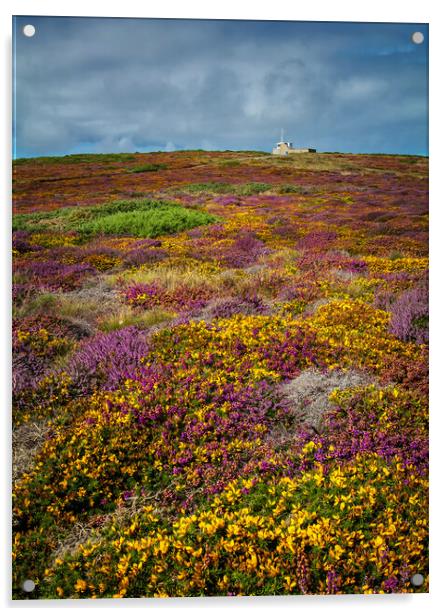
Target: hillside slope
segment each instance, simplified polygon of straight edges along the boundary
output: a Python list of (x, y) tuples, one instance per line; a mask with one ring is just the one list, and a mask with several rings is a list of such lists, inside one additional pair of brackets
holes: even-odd
[[(15, 161), (13, 177), (13, 288), (14, 594), (15, 598), (120, 597), (328, 593), (427, 592), (428, 586), (428, 159), (419, 157), (376, 155), (310, 154), (281, 158), (257, 152), (192, 152), (85, 155)], [(30, 577), (37, 587), (28, 595), (20, 587)], [(410, 584), (414, 573), (425, 575), (422, 587)]]

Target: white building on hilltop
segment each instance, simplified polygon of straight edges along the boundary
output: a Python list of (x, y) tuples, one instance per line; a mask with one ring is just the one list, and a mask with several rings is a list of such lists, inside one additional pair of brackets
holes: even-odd
[(294, 148), (292, 142), (284, 141), (283, 132), (283, 128), (281, 131), (281, 139), (272, 150), (272, 154), (277, 155), (282, 155), (282, 156), (291, 154), (310, 153), (315, 153), (317, 149), (311, 148)]

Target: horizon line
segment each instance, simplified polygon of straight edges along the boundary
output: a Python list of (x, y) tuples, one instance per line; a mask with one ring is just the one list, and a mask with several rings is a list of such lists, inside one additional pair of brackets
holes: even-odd
[[(54, 158), (75, 157), (88, 155), (91, 156), (118, 155), (133, 154), (137, 155), (156, 154), (168, 154), (186, 152), (244, 152), (260, 152), (272, 155), (271, 150), (255, 149), (216, 149), (194, 148), (186, 148), (173, 150), (127, 151), (99, 152), (88, 152), (90, 151), (61, 154), (47, 154), (16, 156), (12, 155), (12, 162), (25, 159), (29, 160), (41, 158)], [(397, 152), (367, 151), (357, 152), (336, 150), (326, 151), (315, 151), (310, 154), (330, 154), (365, 155), (400, 156), (414, 156), (428, 158), (430, 153), (407, 153)], [(290, 157), (299, 156), (299, 154), (293, 155)]]

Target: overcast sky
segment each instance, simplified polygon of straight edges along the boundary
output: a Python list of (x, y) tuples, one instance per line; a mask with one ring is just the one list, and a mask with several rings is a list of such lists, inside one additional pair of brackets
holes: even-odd
[[(124, 152), (187, 149), (244, 149), (271, 150), (284, 127), (285, 138), (302, 147), (316, 147), (319, 151), (376, 152), (427, 154), (428, 72), (428, 27), (420, 24), (380, 24), (123, 19), (88, 18), (18, 17), (15, 21), (15, 157), (88, 152)], [(36, 35), (28, 39), (21, 31), (28, 22), (36, 26)], [(412, 42), (411, 34), (420, 30), (426, 38), (420, 46)]]

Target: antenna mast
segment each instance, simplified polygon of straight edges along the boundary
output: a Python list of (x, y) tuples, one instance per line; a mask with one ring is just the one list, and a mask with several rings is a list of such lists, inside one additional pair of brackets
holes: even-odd
[(282, 127), (281, 132), (281, 137), (280, 141), (283, 142), (284, 140), (284, 130)]

